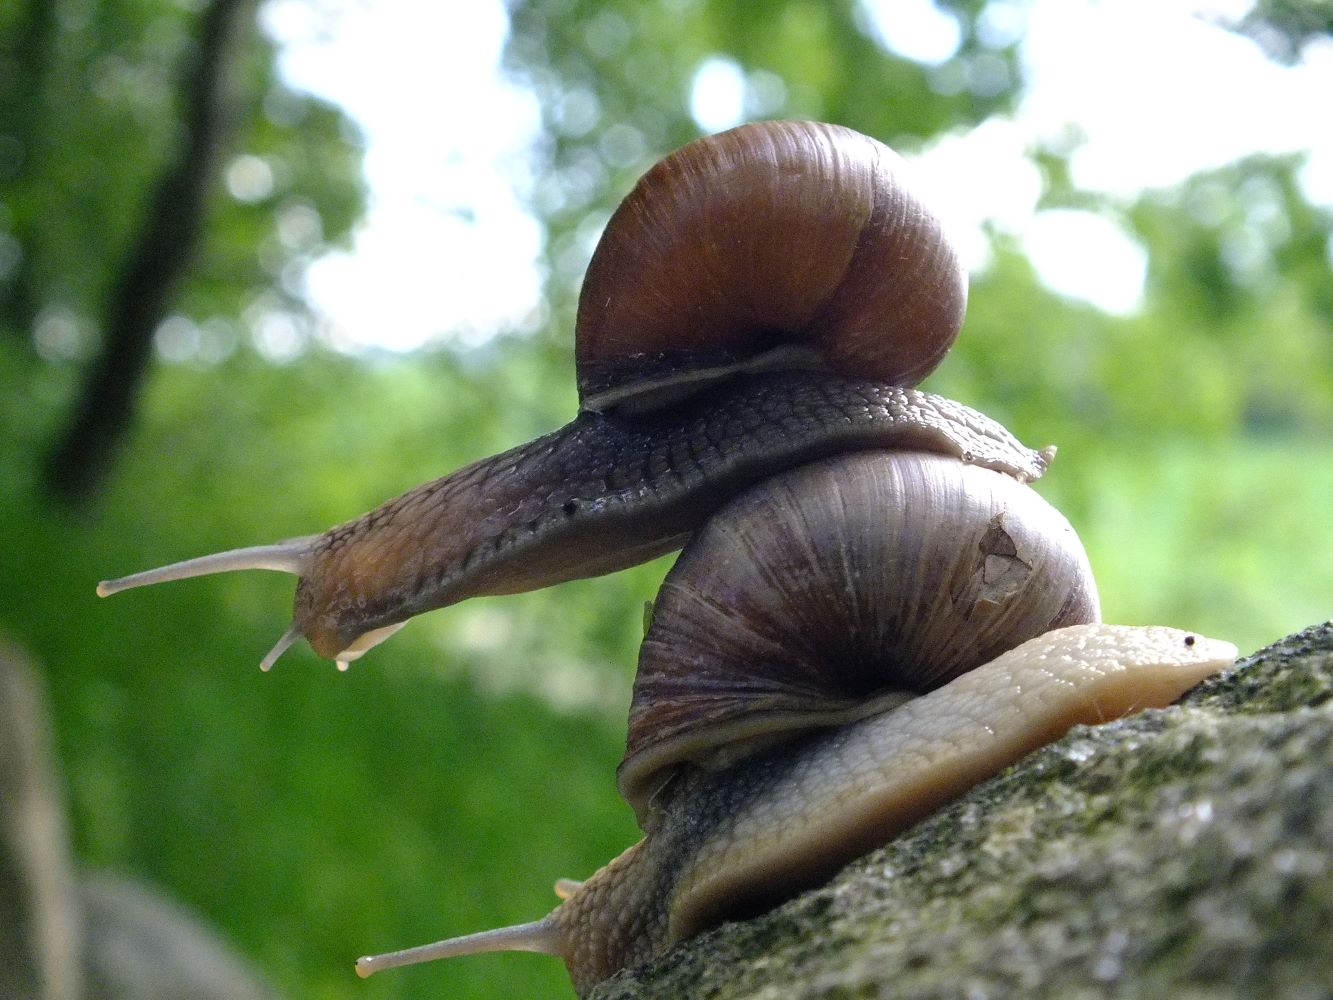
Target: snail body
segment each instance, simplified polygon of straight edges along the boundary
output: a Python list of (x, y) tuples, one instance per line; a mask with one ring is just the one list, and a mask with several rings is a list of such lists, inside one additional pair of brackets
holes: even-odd
[(577, 314), (579, 413), (565, 428), (416, 488), (322, 534), (203, 557), (100, 584), (99, 593), (215, 572), (262, 567), (298, 575), (292, 625), (261, 663), (265, 670), (299, 636), (343, 668), (415, 615), (474, 596), (511, 593), (619, 569), (685, 545), (663, 588), (643, 646), (620, 785), (646, 837), (583, 883), (559, 882), (563, 903), (540, 921), (358, 961), (360, 974), (446, 955), (514, 948), (560, 954), (579, 992), (714, 923), (807, 886), (1070, 726), (1164, 704), (1235, 657), (1234, 647), (1177, 631), (1103, 626), (1088, 560), (1068, 523), (1025, 484), (1045, 473), (1055, 449), (1030, 449), (984, 414), (913, 387), (940, 361), (958, 333), (966, 300), (966, 277), (936, 218), (909, 189), (897, 156), (867, 136), (820, 123), (762, 122), (691, 143), (652, 168), (613, 216), (589, 267)]
[(692, 821), (662, 825), (582, 883), (562, 885), (569, 897), (542, 920), (358, 960), (360, 975), (436, 959), (503, 950), (540, 951), (563, 958), (579, 995), (616, 972), (651, 961), (675, 944), (727, 918), (757, 913), (804, 887), (822, 882), (851, 860), (883, 844), (979, 782), (1079, 724), (1101, 724), (1142, 709), (1165, 707), (1196, 683), (1234, 662), (1235, 646), (1166, 627), (1087, 624), (1046, 633), (934, 691), (889, 712), (824, 732), (805, 743), (801, 754), (773, 748), (718, 772), (693, 771), (675, 790), (671, 806)]
[[(636, 418), (586, 413), (552, 434), (412, 490), (356, 520), (287, 546), (303, 568), (295, 600), (294, 628), (306, 635), (317, 652), (340, 661), (355, 657), (361, 637), (390, 630), (410, 616), (474, 596), (514, 593), (624, 568), (677, 548), (726, 497), (782, 468), (838, 451), (907, 446), (932, 448), (1027, 480), (1042, 475), (1051, 453), (1026, 448), (995, 421), (950, 400), (917, 391), (801, 373), (776, 373), (739, 379), (711, 394), (704, 405), (687, 401), (665, 414)], [(217, 568), (216, 555), (103, 585), (108, 591)], [(243, 569), (264, 549), (242, 550)]]

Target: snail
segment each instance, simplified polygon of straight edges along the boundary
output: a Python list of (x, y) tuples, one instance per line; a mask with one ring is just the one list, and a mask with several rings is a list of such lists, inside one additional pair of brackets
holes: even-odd
[(358, 960), (361, 975), (424, 961), (494, 950), (542, 951), (562, 957), (579, 994), (617, 971), (650, 961), (675, 943), (729, 918), (751, 914), (821, 881), (988, 776), (1080, 723), (1098, 723), (1167, 703), (1235, 658), (1235, 646), (1170, 628), (1100, 625), (1096, 590), (1084, 551), (1068, 522), (1035, 492), (1007, 476), (934, 454), (903, 452), (839, 456), (779, 474), (724, 506), (691, 540), (664, 581), (640, 655), (620, 790), (638, 813), (646, 837), (582, 883), (558, 882), (564, 901), (539, 921)]
[[(565, 901), (544, 921), (359, 961), (361, 974), (438, 955), (516, 947), (562, 954), (579, 991), (724, 917), (765, 904), (830, 871), (1068, 726), (1166, 702), (1234, 656), (1234, 648), (1184, 633), (1103, 626), (1087, 558), (1068, 523), (1025, 484), (1045, 473), (1055, 449), (1029, 449), (998, 423), (964, 405), (913, 388), (940, 361), (960, 330), (967, 278), (938, 221), (912, 191), (897, 155), (875, 140), (835, 125), (765, 121), (693, 142), (651, 168), (610, 219), (581, 291), (576, 330), (580, 411), (566, 427), (416, 488), (322, 534), (202, 557), (99, 584), (98, 593), (239, 568), (275, 569), (298, 575), (292, 625), (260, 664), (266, 669), (300, 636), (342, 669), (415, 615), (474, 596), (511, 593), (622, 568), (685, 545), (659, 597), (640, 657), (627, 754), (618, 779), (647, 837), (585, 883), (559, 882)], [(929, 775), (892, 757), (930, 762)], [(832, 666), (837, 683), (815, 682)]]
[(266, 668), (302, 634), (317, 652), (345, 666), (417, 614), (474, 596), (517, 592), (619, 569), (674, 550), (724, 501), (775, 471), (841, 451), (908, 446), (940, 451), (1029, 480), (1042, 475), (1052, 453), (1027, 449), (1000, 425), (963, 405), (910, 388), (939, 362), (959, 330), (966, 298), (965, 273), (937, 221), (904, 181), (902, 163), (886, 146), (842, 127), (773, 121), (744, 127), (690, 144), (651, 168), (614, 214), (592, 259), (580, 297), (576, 335), (580, 412), (563, 429), (409, 491), (361, 517), (314, 536), (216, 554), (98, 584), (103, 597), (136, 586), (229, 570), (270, 569), (298, 574), (292, 626), (261, 663)]

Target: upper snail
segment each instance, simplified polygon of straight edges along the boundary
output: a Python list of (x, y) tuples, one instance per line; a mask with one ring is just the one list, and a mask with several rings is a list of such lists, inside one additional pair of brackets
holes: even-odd
[(679, 547), (710, 512), (740, 490), (778, 470), (838, 452), (908, 446), (944, 453), (1027, 480), (1042, 475), (1052, 452), (1028, 450), (997, 423), (957, 403), (907, 389), (937, 365), (958, 333), (966, 301), (966, 277), (937, 220), (906, 184), (897, 154), (871, 138), (835, 125), (766, 121), (687, 144), (649, 171), (615, 213), (591, 262), (578, 309), (577, 350), (581, 411), (561, 430), (428, 483), (319, 535), (206, 556), (98, 584), (99, 594), (191, 576), (241, 569), (276, 569), (299, 575), (292, 625), (261, 664), (266, 668), (300, 635), (342, 668), (417, 614), (476, 595), (511, 593), (623, 568)]

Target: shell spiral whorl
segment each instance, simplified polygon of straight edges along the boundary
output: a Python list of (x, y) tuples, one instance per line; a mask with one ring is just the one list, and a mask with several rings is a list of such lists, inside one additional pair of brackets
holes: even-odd
[(579, 300), (576, 351), (582, 408), (598, 410), (614, 405), (649, 408), (727, 372), (768, 367), (811, 367), (900, 386), (917, 384), (943, 358), (961, 326), (968, 292), (965, 272), (941, 225), (907, 183), (902, 159), (882, 143), (843, 127), (811, 122), (761, 122), (698, 140), (669, 155), (646, 173), (613, 215), (592, 258)]
[(661, 587), (641, 650), (630, 713), (627, 752), (619, 774), (620, 791), (646, 824), (652, 793), (683, 762), (714, 769), (767, 744), (871, 714), (924, 693), (1046, 631), (1100, 620), (1098, 594), (1086, 553), (1069, 522), (1034, 491), (1011, 477), (930, 452), (873, 452), (837, 456), (784, 472), (749, 490), (715, 514), (687, 545)]

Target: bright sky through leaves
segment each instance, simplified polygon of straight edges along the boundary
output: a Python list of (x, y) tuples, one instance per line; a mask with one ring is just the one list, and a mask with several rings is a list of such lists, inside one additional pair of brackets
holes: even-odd
[[(1142, 250), (1110, 219), (1077, 211), (1036, 211), (1041, 181), (1027, 154), (1041, 142), (1077, 133), (1084, 138), (1070, 162), (1076, 184), (1127, 201), (1143, 188), (1167, 185), (1254, 152), (1311, 151), (1305, 178), (1308, 195), (1318, 203), (1333, 203), (1333, 132), (1315, 125), (1317, 95), (1333, 93), (1333, 45), (1314, 45), (1301, 65), (1288, 68), (1267, 61), (1254, 44), (1217, 26), (1244, 13), (1246, 3), (1175, 0), (1033, 0), (1030, 6), (994, 0), (982, 23), (1000, 42), (1027, 23), (1023, 47), (1026, 93), (1017, 114), (941, 138), (915, 158), (918, 174), (955, 231), (974, 270), (987, 266), (986, 227), (1019, 238), (1048, 287), (1113, 312), (1132, 312), (1140, 298), (1146, 261)], [(540, 323), (540, 227), (524, 209), (521, 194), (531, 181), (525, 152), (540, 130), (536, 99), (504, 78), (498, 66), (508, 23), (500, 0), (448, 6), (381, 0), (315, 8), (298, 0), (277, 0), (266, 8), (265, 25), (283, 44), (282, 71), (291, 83), (340, 103), (365, 131), (370, 202), (351, 251), (315, 261), (306, 278), (310, 295), (337, 347), (410, 349), (443, 337), (478, 342), (500, 329)], [(929, 64), (944, 63), (958, 44), (956, 25), (927, 0), (866, 0), (866, 22), (888, 48)], [(702, 62), (691, 93), (680, 95), (706, 132), (728, 127), (773, 96), (746, 93), (753, 84), (733, 61), (718, 55)]]

